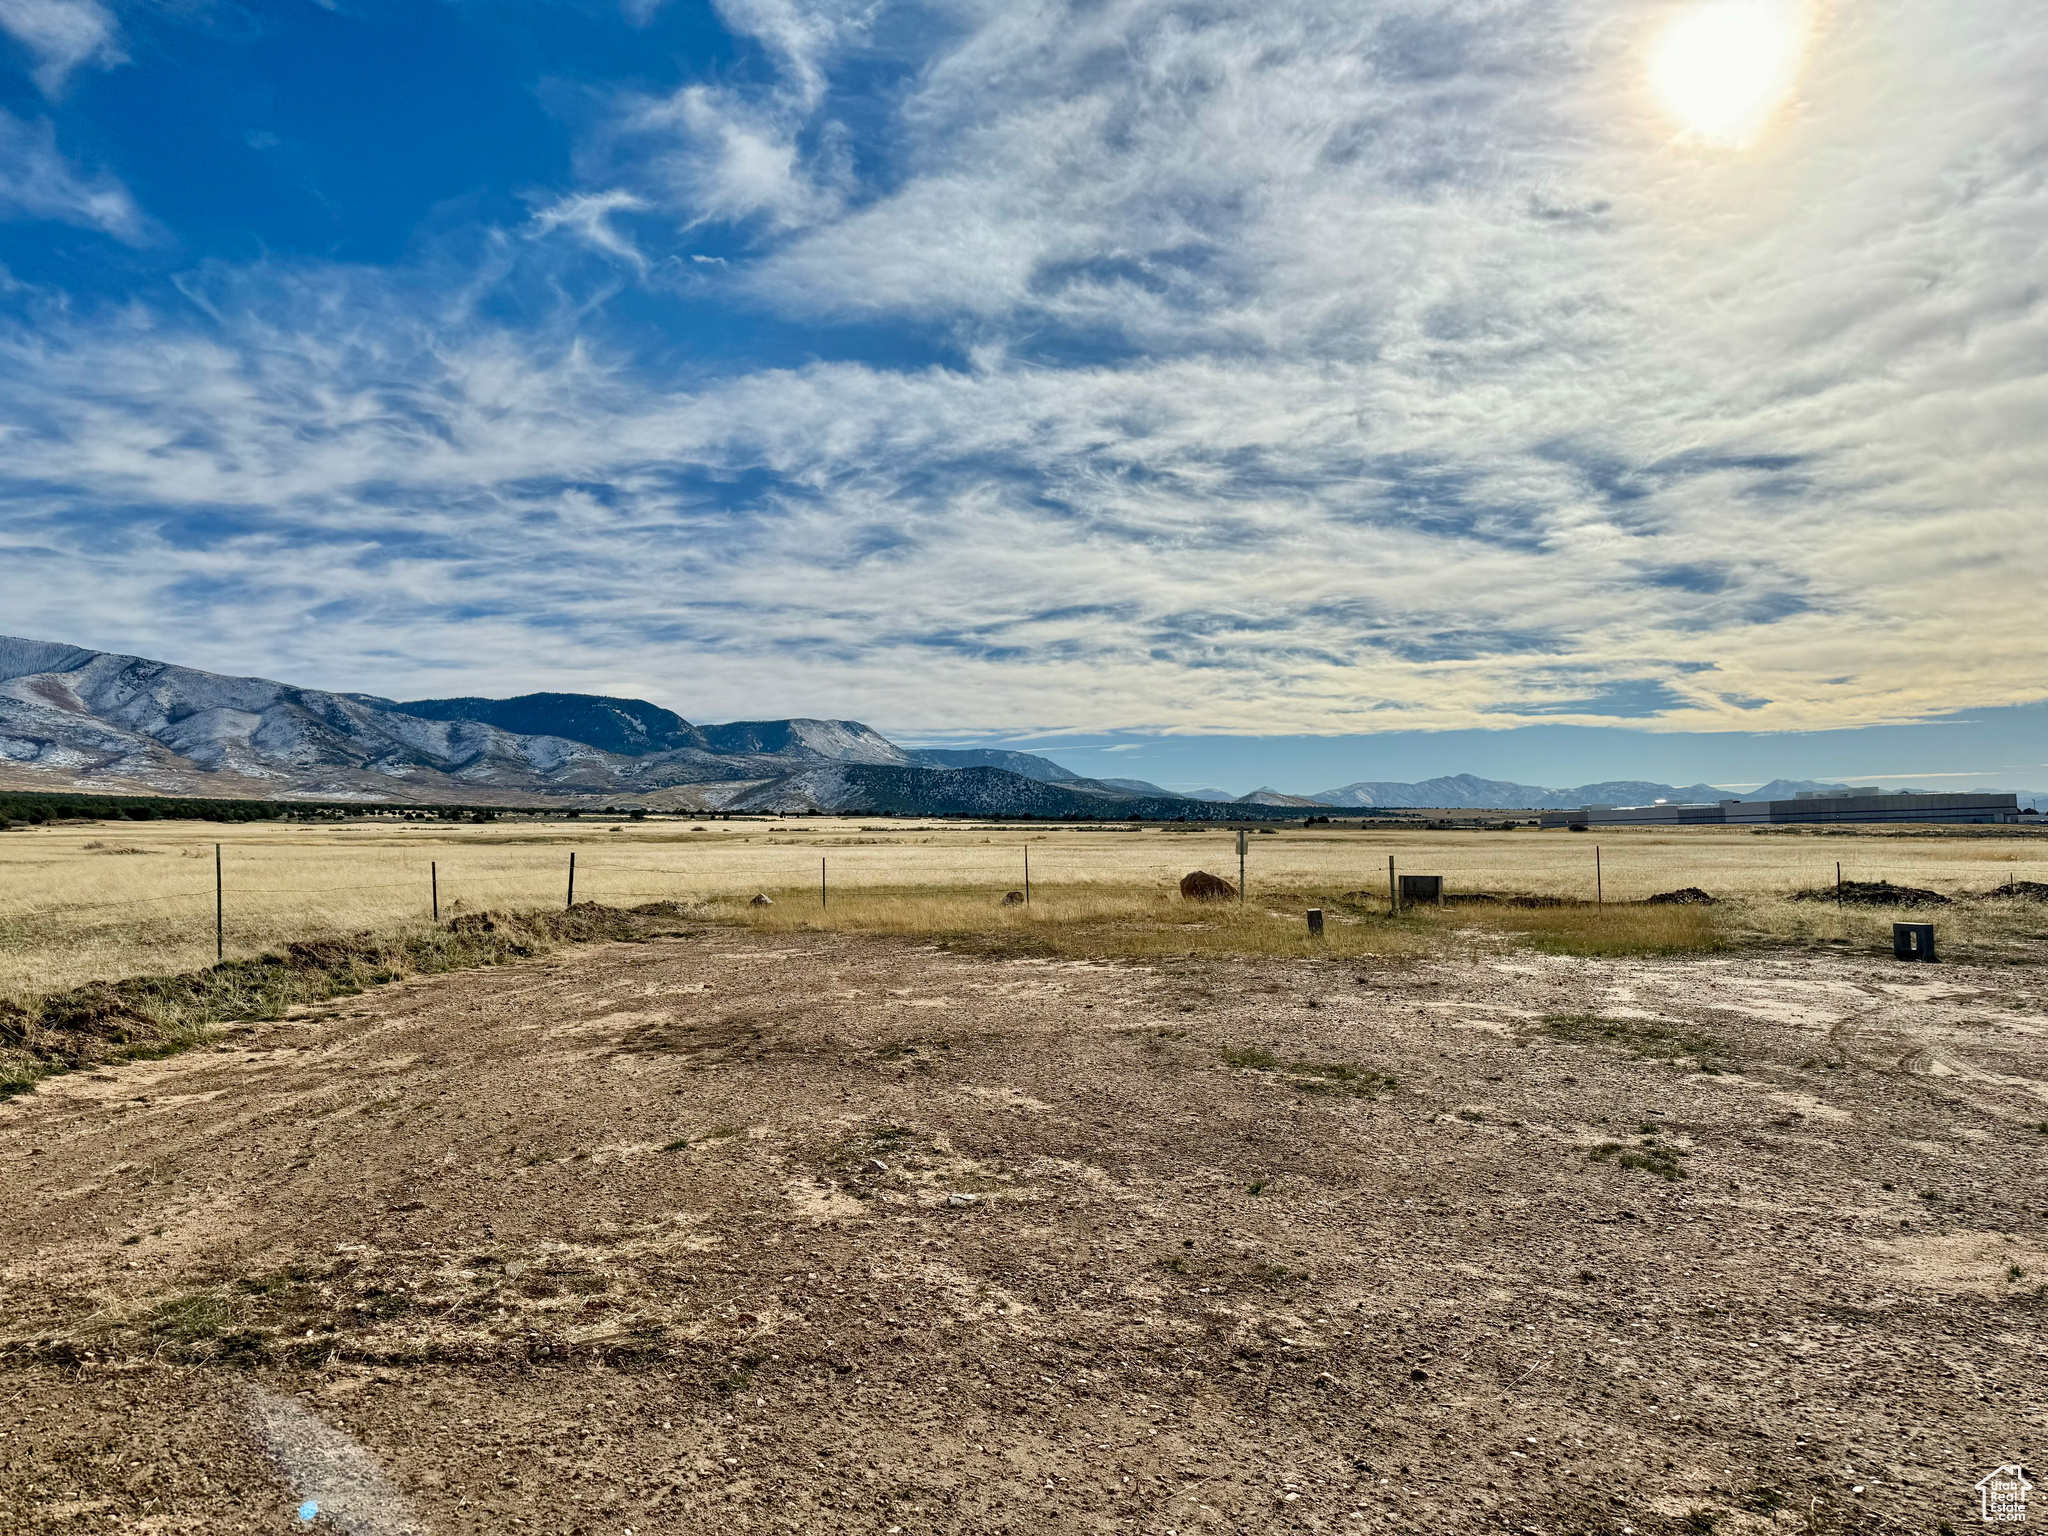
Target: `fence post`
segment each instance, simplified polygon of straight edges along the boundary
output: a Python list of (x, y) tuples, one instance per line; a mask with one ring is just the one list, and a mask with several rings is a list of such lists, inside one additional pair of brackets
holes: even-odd
[(569, 863), (566, 910), (573, 909), (576, 866), (576, 852), (572, 850)]
[(1246, 856), (1247, 834), (1245, 830), (1240, 828), (1237, 832), (1237, 849), (1240, 866), (1240, 878), (1238, 885), (1241, 906), (1245, 900), (1246, 872)]
[(1024, 873), (1025, 903), (1030, 905), (1031, 897), (1031, 884), (1029, 860), (1029, 849), (1027, 844), (1023, 851)]
[(1843, 903), (1843, 884), (1841, 863), (1837, 860), (1836, 867), (1837, 877), (1836, 881), (1837, 901), (1838, 909)]
[(224, 906), (221, 844), (216, 843), (216, 941), (217, 963), (224, 961)]
[(826, 875), (826, 859), (821, 856), (821, 910), (828, 906)]
[(437, 925), (439, 921), (438, 892), (438, 881), (437, 862), (430, 862), (430, 876), (432, 899), (432, 910), (433, 920)]
[(1398, 915), (1399, 908), (1396, 881), (1396, 872), (1395, 859), (1394, 855), (1389, 855), (1389, 897), (1390, 905), (1389, 910), (1390, 916)]
[(1600, 846), (1596, 844), (1596, 910), (1604, 910), (1604, 886), (1602, 873), (1601, 852)]

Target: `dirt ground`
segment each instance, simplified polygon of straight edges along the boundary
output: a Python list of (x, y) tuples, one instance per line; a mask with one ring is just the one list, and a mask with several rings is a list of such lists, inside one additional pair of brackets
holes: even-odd
[(237, 1029), (216, 1049), (59, 1079), (0, 1109), (0, 1524), (7, 1531), (466, 1533), (925, 1532), (1935, 1532), (1979, 1524), (1972, 1483), (2041, 1443), (2048, 1252), (2048, 993), (2040, 966), (1918, 967), (1854, 956), (1363, 963), (1193, 960), (1143, 966), (1003, 959), (849, 934), (791, 938), (707, 928), (388, 987), (315, 1014)]

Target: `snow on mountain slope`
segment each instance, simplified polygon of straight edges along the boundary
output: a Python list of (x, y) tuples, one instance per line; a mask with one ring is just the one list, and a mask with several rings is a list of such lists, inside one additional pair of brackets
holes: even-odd
[(754, 721), (697, 727), (707, 748), (722, 755), (767, 755), (904, 767), (911, 761), (905, 751), (859, 721), (800, 719)]
[[(926, 749), (909, 749), (907, 755), (912, 765), (948, 769), (986, 767), (1001, 769), (1043, 782), (1054, 783), (1073, 783), (1085, 777), (1047, 758), (1036, 754), (1000, 749)], [(1100, 779), (1093, 782), (1129, 787), (1124, 781)]]
[[(857, 721), (750, 721), (701, 733), (655, 705), (560, 695), (556, 701), (439, 701), (449, 719), (413, 715), (386, 698), (302, 688), (261, 678), (226, 676), (142, 658), (30, 640), (0, 638), (0, 766), (31, 782), (47, 776), (53, 787), (266, 796), (340, 794), (448, 801), (533, 795), (641, 793), (680, 784), (778, 779), (822, 760), (903, 764), (903, 751)], [(560, 729), (615, 736), (642, 750), (625, 755), (564, 734), (521, 734), (466, 715), (491, 714), (493, 702), (515, 706), (513, 715), (561, 722)]]

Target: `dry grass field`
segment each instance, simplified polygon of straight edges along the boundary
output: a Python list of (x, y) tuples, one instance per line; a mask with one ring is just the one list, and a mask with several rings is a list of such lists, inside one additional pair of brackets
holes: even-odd
[[(1787, 902), (1790, 893), (1846, 879), (1888, 880), (1959, 896), (2018, 880), (2048, 880), (2048, 835), (1890, 829), (1874, 834), (1697, 830), (1601, 833), (1386, 830), (1287, 826), (1250, 838), (1248, 900), (1240, 907), (1180, 902), (1176, 882), (1197, 867), (1236, 879), (1233, 834), (1209, 827), (1026, 827), (802, 817), (785, 821), (458, 825), (375, 822), (331, 827), (176, 823), (75, 824), (0, 834), (0, 997), (24, 999), (93, 980), (194, 969), (214, 960), (214, 848), (221, 845), (227, 955), (250, 956), (287, 942), (366, 930), (399, 931), (431, 921), (431, 870), (437, 866), (442, 915), (563, 902), (571, 852), (577, 856), (577, 898), (622, 907), (666, 898), (768, 930), (861, 929), (1068, 954), (1264, 953), (1397, 954), (1509, 946), (1578, 954), (1674, 953), (1772, 942), (1857, 949), (1888, 945), (1894, 911)], [(1962, 902), (1934, 914), (1947, 952), (1992, 960), (2029, 953), (2046, 926), (2038, 903)], [(1452, 908), (1386, 921), (1388, 857), (1402, 872), (1443, 874), (1448, 891), (1565, 897), (1565, 908)], [(1639, 907), (1643, 897), (1693, 885), (1724, 901), (1714, 909)], [(1326, 940), (1310, 944), (1302, 911), (1318, 904), (1329, 913)], [(1026, 851), (1031, 859), (1031, 905), (1001, 907), (1004, 892), (1023, 889)], [(1596, 844), (1604, 909), (1594, 906)]]

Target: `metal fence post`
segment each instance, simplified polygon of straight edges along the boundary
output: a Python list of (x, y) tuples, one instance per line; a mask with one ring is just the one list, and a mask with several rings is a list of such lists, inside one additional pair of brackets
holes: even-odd
[(216, 843), (216, 940), (217, 964), (224, 960), (224, 901), (221, 845)]
[(576, 867), (576, 853), (572, 850), (569, 863), (566, 910), (573, 909)]

